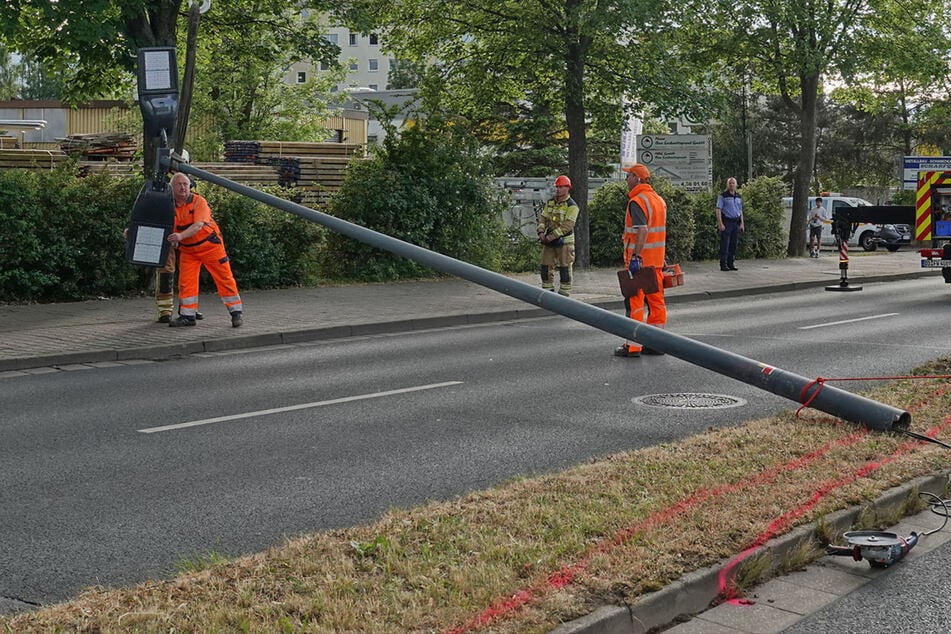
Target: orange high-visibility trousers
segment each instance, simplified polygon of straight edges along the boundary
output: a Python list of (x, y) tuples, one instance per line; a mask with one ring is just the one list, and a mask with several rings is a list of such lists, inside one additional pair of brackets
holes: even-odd
[[(663, 271), (661, 267), (656, 267), (658, 291), (654, 293), (646, 294), (640, 289), (636, 295), (624, 299), (625, 312), (630, 319), (648, 323), (650, 325), (662, 328), (667, 324), (667, 313), (663, 287)], [(642, 345), (628, 341), (627, 346), (630, 351), (641, 352)], [(647, 315), (645, 320), (645, 301), (647, 309)]]
[(219, 237), (215, 236), (198, 245), (189, 247), (181, 244), (179, 248), (179, 289), (180, 313), (183, 317), (194, 318), (198, 310), (200, 269), (203, 265), (208, 270), (216, 285), (219, 296), (230, 313), (242, 311), (243, 309), (236, 282), (231, 269), (228, 255)]

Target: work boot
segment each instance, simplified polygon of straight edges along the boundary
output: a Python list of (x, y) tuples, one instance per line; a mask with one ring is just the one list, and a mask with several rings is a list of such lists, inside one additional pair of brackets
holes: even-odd
[(241, 326), (243, 324), (242, 313), (241, 311), (236, 311), (231, 314), (232, 327), (236, 328)]
[(614, 351), (614, 355), (619, 357), (630, 358), (634, 358), (639, 357), (641, 353), (638, 351), (632, 351), (626, 344), (619, 347)]
[(196, 311), (195, 318), (197, 320), (203, 320), (204, 317), (202, 312)]
[(158, 317), (157, 322), (158, 323), (168, 324), (171, 320), (171, 315), (170, 313), (168, 314), (162, 314)]
[(187, 327), (196, 325), (196, 320), (192, 317), (180, 316), (174, 320), (170, 320), (169, 325), (171, 327)]

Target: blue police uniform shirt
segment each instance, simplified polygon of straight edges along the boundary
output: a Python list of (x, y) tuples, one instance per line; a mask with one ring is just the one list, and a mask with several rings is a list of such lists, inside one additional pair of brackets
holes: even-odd
[(717, 204), (717, 208), (721, 210), (721, 216), (725, 219), (739, 219), (742, 212), (742, 199), (739, 193), (730, 194), (729, 191), (725, 191), (718, 195)]

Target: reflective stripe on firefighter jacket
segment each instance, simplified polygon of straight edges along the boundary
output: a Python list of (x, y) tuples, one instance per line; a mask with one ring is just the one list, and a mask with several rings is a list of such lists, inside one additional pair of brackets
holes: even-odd
[(243, 311), (242, 303), (218, 226), (212, 218), (210, 208), (206, 200), (198, 194), (192, 193), (189, 200), (184, 204), (176, 206), (175, 229), (180, 233), (196, 222), (205, 223), (196, 234), (179, 244), (179, 313), (185, 317), (195, 317), (198, 308), (200, 270), (203, 265), (212, 276), (222, 301), (231, 313)]
[(539, 217), (537, 225), (537, 233), (546, 234), (554, 240), (562, 237), (565, 244), (573, 244), (575, 239), (573, 232), (580, 210), (573, 198), (569, 196), (562, 202), (556, 202), (554, 198), (547, 201)]

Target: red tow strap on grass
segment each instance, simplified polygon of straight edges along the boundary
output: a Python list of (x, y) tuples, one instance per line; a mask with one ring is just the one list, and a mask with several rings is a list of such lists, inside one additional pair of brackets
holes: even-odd
[[(810, 406), (813, 401), (821, 391), (826, 382), (837, 381), (862, 381), (885, 380), (929, 379), (951, 379), (951, 375), (900, 375), (898, 376), (870, 377), (846, 377), (830, 378), (818, 377), (804, 386), (800, 394), (800, 402), (802, 405), (796, 410), (796, 417), (799, 418), (801, 411)], [(819, 386), (810, 396), (808, 393), (813, 386)]]

